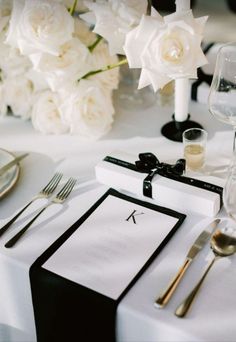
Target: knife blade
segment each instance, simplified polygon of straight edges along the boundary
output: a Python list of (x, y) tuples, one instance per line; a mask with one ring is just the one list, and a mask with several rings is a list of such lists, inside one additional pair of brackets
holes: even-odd
[(208, 225), (206, 227), (200, 234), (194, 242), (190, 248), (186, 256), (185, 260), (183, 264), (180, 268), (176, 275), (170, 283), (167, 288), (156, 300), (154, 304), (155, 308), (161, 308), (165, 306), (169, 301), (178, 285), (183, 276), (193, 260), (196, 256), (202, 249), (210, 239), (211, 235), (220, 221), (220, 219), (216, 219)]
[(0, 176), (1, 176), (7, 171), (11, 168), (18, 163), (27, 156), (30, 154), (26, 153), (24, 154), (23, 154), (13, 159), (13, 160), (6, 164), (2, 167), (0, 169)]

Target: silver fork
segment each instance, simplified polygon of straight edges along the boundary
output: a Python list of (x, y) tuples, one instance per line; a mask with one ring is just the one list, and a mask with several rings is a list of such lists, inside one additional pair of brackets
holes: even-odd
[(51, 205), (54, 204), (61, 204), (66, 200), (73, 189), (76, 183), (76, 179), (70, 178), (63, 187), (52, 200), (45, 205), (31, 220), (31, 221), (26, 224), (21, 230), (6, 243), (5, 246), (7, 248), (13, 247), (15, 244), (21, 237), (29, 228), (37, 218), (41, 215), (43, 211)]
[(35, 200), (43, 198), (48, 198), (54, 191), (58, 185), (62, 177), (62, 174), (60, 173), (55, 173), (55, 174), (48, 183), (38, 194), (33, 197), (29, 203), (24, 206), (21, 210), (0, 229), (0, 238), (8, 229), (24, 211), (32, 204)]

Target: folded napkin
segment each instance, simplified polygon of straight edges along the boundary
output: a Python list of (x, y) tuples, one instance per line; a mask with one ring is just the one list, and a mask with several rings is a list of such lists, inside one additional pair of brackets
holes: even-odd
[[(224, 181), (216, 177), (205, 176), (188, 178), (184, 177), (188, 182), (189, 184), (184, 183), (179, 179), (172, 179), (156, 174), (152, 180), (152, 196), (153, 200), (157, 200), (173, 208), (177, 208), (182, 211), (193, 211), (208, 216), (215, 216), (221, 208), (221, 200), (222, 188)], [(147, 176), (147, 173), (141, 173), (123, 166), (121, 165), (126, 162), (135, 165), (135, 161), (138, 159), (137, 156), (128, 154), (123, 152), (115, 152), (110, 155), (112, 156), (111, 161), (105, 160), (100, 161), (95, 168), (96, 178), (101, 183), (118, 190), (121, 189), (135, 194), (143, 198), (143, 189), (144, 181)], [(111, 162), (113, 158), (114, 162)]]
[[(155, 258), (185, 219), (185, 215), (172, 210), (135, 199), (110, 189), (75, 223), (35, 261), (30, 270), (30, 276), (32, 296), (38, 342), (53, 341), (115, 341), (116, 329), (116, 310), (119, 302)], [(155, 229), (157, 221), (159, 229)]]

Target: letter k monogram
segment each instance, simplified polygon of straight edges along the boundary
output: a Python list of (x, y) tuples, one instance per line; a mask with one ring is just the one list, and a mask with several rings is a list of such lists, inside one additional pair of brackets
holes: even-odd
[(133, 210), (133, 212), (128, 216), (129, 217), (125, 220), (128, 221), (132, 218), (134, 224), (137, 224), (136, 221), (135, 217), (141, 215), (145, 214), (142, 212), (138, 213), (137, 210)]

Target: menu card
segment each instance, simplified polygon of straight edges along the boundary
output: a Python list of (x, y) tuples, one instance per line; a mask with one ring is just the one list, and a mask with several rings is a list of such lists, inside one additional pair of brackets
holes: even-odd
[(138, 200), (122, 194), (114, 190), (110, 189), (91, 209), (84, 219), (78, 222), (78, 227), (70, 236), (54, 253), (42, 266), (45, 269), (108, 297), (112, 299), (117, 300), (124, 291), (144, 267), (157, 253), (165, 244), (184, 219), (185, 215), (169, 209)]

